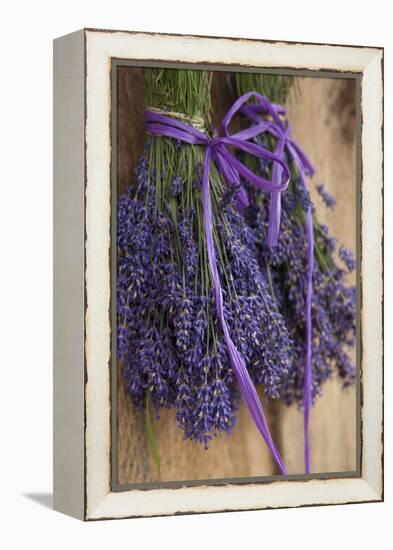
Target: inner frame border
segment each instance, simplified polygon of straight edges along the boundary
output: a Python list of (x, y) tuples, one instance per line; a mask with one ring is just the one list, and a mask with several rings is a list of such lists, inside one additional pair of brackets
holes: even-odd
[[(361, 265), (362, 248), (361, 237), (361, 224), (362, 202), (361, 198), (362, 160), (361, 139), (362, 129), (361, 91), (362, 73), (358, 72), (281, 68), (268, 68), (227, 64), (205, 63), (172, 62), (164, 60), (147, 60), (120, 59), (112, 57), (110, 70), (111, 92), (110, 134), (111, 144), (111, 177), (110, 194), (111, 214), (110, 237), (110, 286), (111, 292), (110, 301), (111, 305), (110, 318), (111, 343), (110, 380), (110, 415), (111, 431), (110, 454), (111, 488), (112, 492), (121, 492), (133, 490), (150, 490), (164, 488), (176, 489), (185, 487), (260, 484), (267, 484), (277, 481), (303, 481), (323, 479), (354, 478), (361, 477), (361, 469), (363, 449), (361, 433), (363, 385), (361, 367), (362, 352), (361, 302), (362, 298)], [(117, 222), (117, 99), (118, 67), (144, 67), (185, 68), (229, 72), (238, 72), (276, 74), (301, 77), (354, 79), (356, 88), (355, 104), (356, 108), (356, 135), (355, 139), (356, 155), (355, 161), (356, 171), (356, 318), (357, 325), (356, 348), (356, 469), (352, 471), (325, 472), (310, 474), (291, 474), (283, 477), (279, 475), (267, 476), (255, 476), (235, 478), (221, 478), (157, 482), (131, 483), (118, 484), (118, 451), (117, 394), (118, 373), (116, 336), (117, 332), (117, 316), (116, 305), (117, 247), (116, 242)]]

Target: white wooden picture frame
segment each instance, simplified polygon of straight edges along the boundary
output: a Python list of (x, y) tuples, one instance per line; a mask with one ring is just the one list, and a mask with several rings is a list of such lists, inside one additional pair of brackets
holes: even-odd
[[(54, 41), (54, 205), (55, 223), (54, 246), (55, 299), (54, 360), (54, 508), (64, 513), (85, 520), (272, 508), (379, 501), (383, 499), (383, 259), (383, 50), (378, 48), (217, 38), (84, 29)], [(111, 61), (117, 60), (223, 65), (273, 69), (357, 73), (361, 84), (360, 268), (360, 375), (359, 476), (298, 479), (284, 478), (267, 482), (211, 486), (203, 483), (191, 486), (135, 489), (116, 491), (112, 490), (111, 445), (111, 268)]]

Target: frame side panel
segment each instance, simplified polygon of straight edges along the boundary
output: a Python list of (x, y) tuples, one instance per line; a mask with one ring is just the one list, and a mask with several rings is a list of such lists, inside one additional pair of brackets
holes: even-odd
[(53, 471), (54, 493), (54, 509), (84, 520), (84, 450), (84, 262), (84, 219), (85, 141), (84, 129), (85, 123), (85, 93), (84, 30), (54, 40), (54, 259), (54, 444), (54, 466)]
[(361, 260), (362, 292), (362, 323), (363, 355), (362, 360), (363, 392), (362, 396), (363, 450), (362, 476), (382, 500), (383, 496), (383, 298), (383, 120), (383, 53), (379, 52), (364, 71), (362, 82), (362, 107), (363, 121), (362, 144), (363, 164), (362, 201), (365, 206), (362, 215), (362, 256)]

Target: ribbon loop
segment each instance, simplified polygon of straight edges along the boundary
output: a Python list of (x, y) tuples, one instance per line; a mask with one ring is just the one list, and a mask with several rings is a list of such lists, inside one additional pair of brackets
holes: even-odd
[[(241, 113), (249, 118), (254, 124), (254, 137), (264, 133), (268, 133), (278, 140), (274, 153), (283, 161), (286, 149), (296, 164), (301, 178), (305, 179), (306, 175), (312, 176), (315, 171), (312, 165), (306, 155), (298, 145), (291, 137), (291, 132), (288, 123), (281, 120), (279, 115), (286, 111), (281, 109), (277, 105), (270, 103), (268, 99), (261, 95), (250, 92), (247, 99), (254, 97), (258, 98), (258, 103), (254, 104), (246, 104), (242, 100), (239, 104), (239, 109)], [(281, 200), (280, 189), (276, 192), (272, 193), (270, 202), (269, 215), (268, 244), (270, 248), (277, 246), (279, 233), (281, 214)], [(281, 181), (282, 175), (277, 163), (273, 166), (272, 181), (276, 186)], [(273, 121), (268, 121), (261, 119), (260, 114), (272, 116)], [(250, 136), (253, 132), (247, 128), (245, 136)]]

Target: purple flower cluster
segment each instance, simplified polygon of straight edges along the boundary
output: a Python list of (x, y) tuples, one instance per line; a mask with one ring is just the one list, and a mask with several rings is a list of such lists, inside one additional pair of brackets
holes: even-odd
[(341, 246), (339, 250), (339, 256), (346, 266), (349, 272), (352, 272), (356, 267), (356, 262), (353, 255), (351, 250), (344, 246)]
[[(307, 241), (304, 214), (310, 200), (308, 193), (294, 180), (288, 190), (282, 194), (282, 211), (281, 226), (278, 246), (272, 249), (267, 248), (268, 213), (269, 199), (264, 193), (250, 189), (251, 205), (246, 214), (250, 226), (257, 236), (261, 268), (266, 270), (272, 283), (272, 294), (275, 298), (278, 309), (282, 314), (293, 344), (294, 363), (285, 382), (285, 387), (282, 396), (287, 403), (297, 402), (301, 404), (303, 400), (304, 369), (306, 349), (306, 327)], [(332, 259), (332, 254), (336, 247), (336, 240), (330, 235), (327, 227), (318, 224), (314, 218), (315, 257), (313, 279), (312, 317), (313, 321), (312, 366), (312, 384), (313, 398), (320, 394), (323, 383), (329, 378), (335, 369), (346, 386), (354, 382), (355, 370), (350, 357), (350, 348), (354, 347), (356, 331), (356, 297), (355, 288), (347, 286), (344, 271), (335, 265)], [(339, 254), (349, 269), (354, 267), (354, 260), (349, 250), (341, 248)]]
[(254, 382), (263, 384), (265, 393), (271, 397), (276, 398), (281, 396), (293, 362), (292, 343), (285, 325), (284, 320), (271, 296), (267, 279), (260, 269), (258, 263), (258, 251), (254, 232), (244, 222), (243, 217), (232, 208), (228, 207), (225, 212), (231, 228), (230, 233), (220, 226), (225, 239), (225, 246), (228, 264), (231, 268), (231, 282), (235, 290), (237, 298), (226, 311), (226, 315), (231, 331), (232, 337), (239, 350), (247, 360), (247, 365), (251, 376)]
[(324, 203), (327, 208), (333, 208), (336, 204), (336, 200), (325, 188), (323, 184), (319, 184), (316, 188)]
[[(117, 278), (117, 350), (127, 388), (136, 408), (145, 407), (147, 391), (157, 412), (162, 407), (175, 409), (176, 419), (186, 438), (208, 445), (215, 435), (232, 430), (235, 425), (239, 394), (216, 312), (215, 298), (204, 240), (201, 198), (201, 166), (195, 166), (192, 182), (188, 173), (178, 173), (168, 170), (164, 160), (159, 172), (147, 163), (147, 148), (136, 170), (136, 187), (119, 197), (117, 232), (118, 259)], [(327, 227), (318, 223), (310, 194), (300, 178), (294, 176), (287, 191), (282, 194), (282, 215), (278, 246), (272, 249), (267, 246), (269, 196), (245, 183), (251, 206), (241, 211), (236, 208), (238, 189), (217, 186), (212, 193), (214, 220), (214, 236), (219, 274), (223, 292), (225, 317), (232, 339), (243, 357), (254, 384), (261, 384), (269, 397), (281, 399), (287, 403), (303, 404), (306, 337), (307, 243), (305, 213), (311, 205), (314, 219), (315, 259), (313, 277), (312, 394), (314, 400), (320, 393), (324, 382), (336, 371), (346, 387), (356, 379), (351, 357), (356, 337), (356, 291), (345, 283), (346, 272), (335, 264), (336, 240), (331, 236)], [(355, 261), (349, 248), (341, 247), (337, 253), (349, 272), (355, 268)], [(332, 208), (336, 202), (321, 185), (318, 190), (326, 206)], [(263, 175), (269, 177), (272, 165), (261, 160), (257, 167)], [(187, 166), (187, 144), (177, 148)]]
[[(231, 431), (235, 423), (239, 395), (216, 314), (215, 301), (200, 224), (200, 202), (188, 208), (180, 206), (187, 191), (181, 177), (173, 177), (169, 194), (179, 202), (175, 216), (169, 203), (163, 209), (157, 206), (154, 179), (144, 156), (139, 163), (136, 176), (137, 188), (119, 197), (117, 229), (118, 262), (117, 279), (117, 312), (118, 316), (117, 345), (118, 357), (122, 359), (123, 373), (128, 391), (136, 408), (144, 408), (147, 390), (154, 408), (175, 407), (178, 425), (184, 430), (184, 437), (207, 445), (214, 435)], [(254, 381), (263, 384), (266, 393), (273, 397), (284, 397), (288, 378), (294, 361), (293, 346), (284, 321), (271, 295), (268, 280), (258, 267), (258, 249), (254, 233), (234, 207), (231, 200), (217, 209), (215, 229), (220, 277), (223, 289), (225, 314), (234, 341), (243, 355)], [(200, 196), (197, 170), (191, 187), (196, 197)]]

